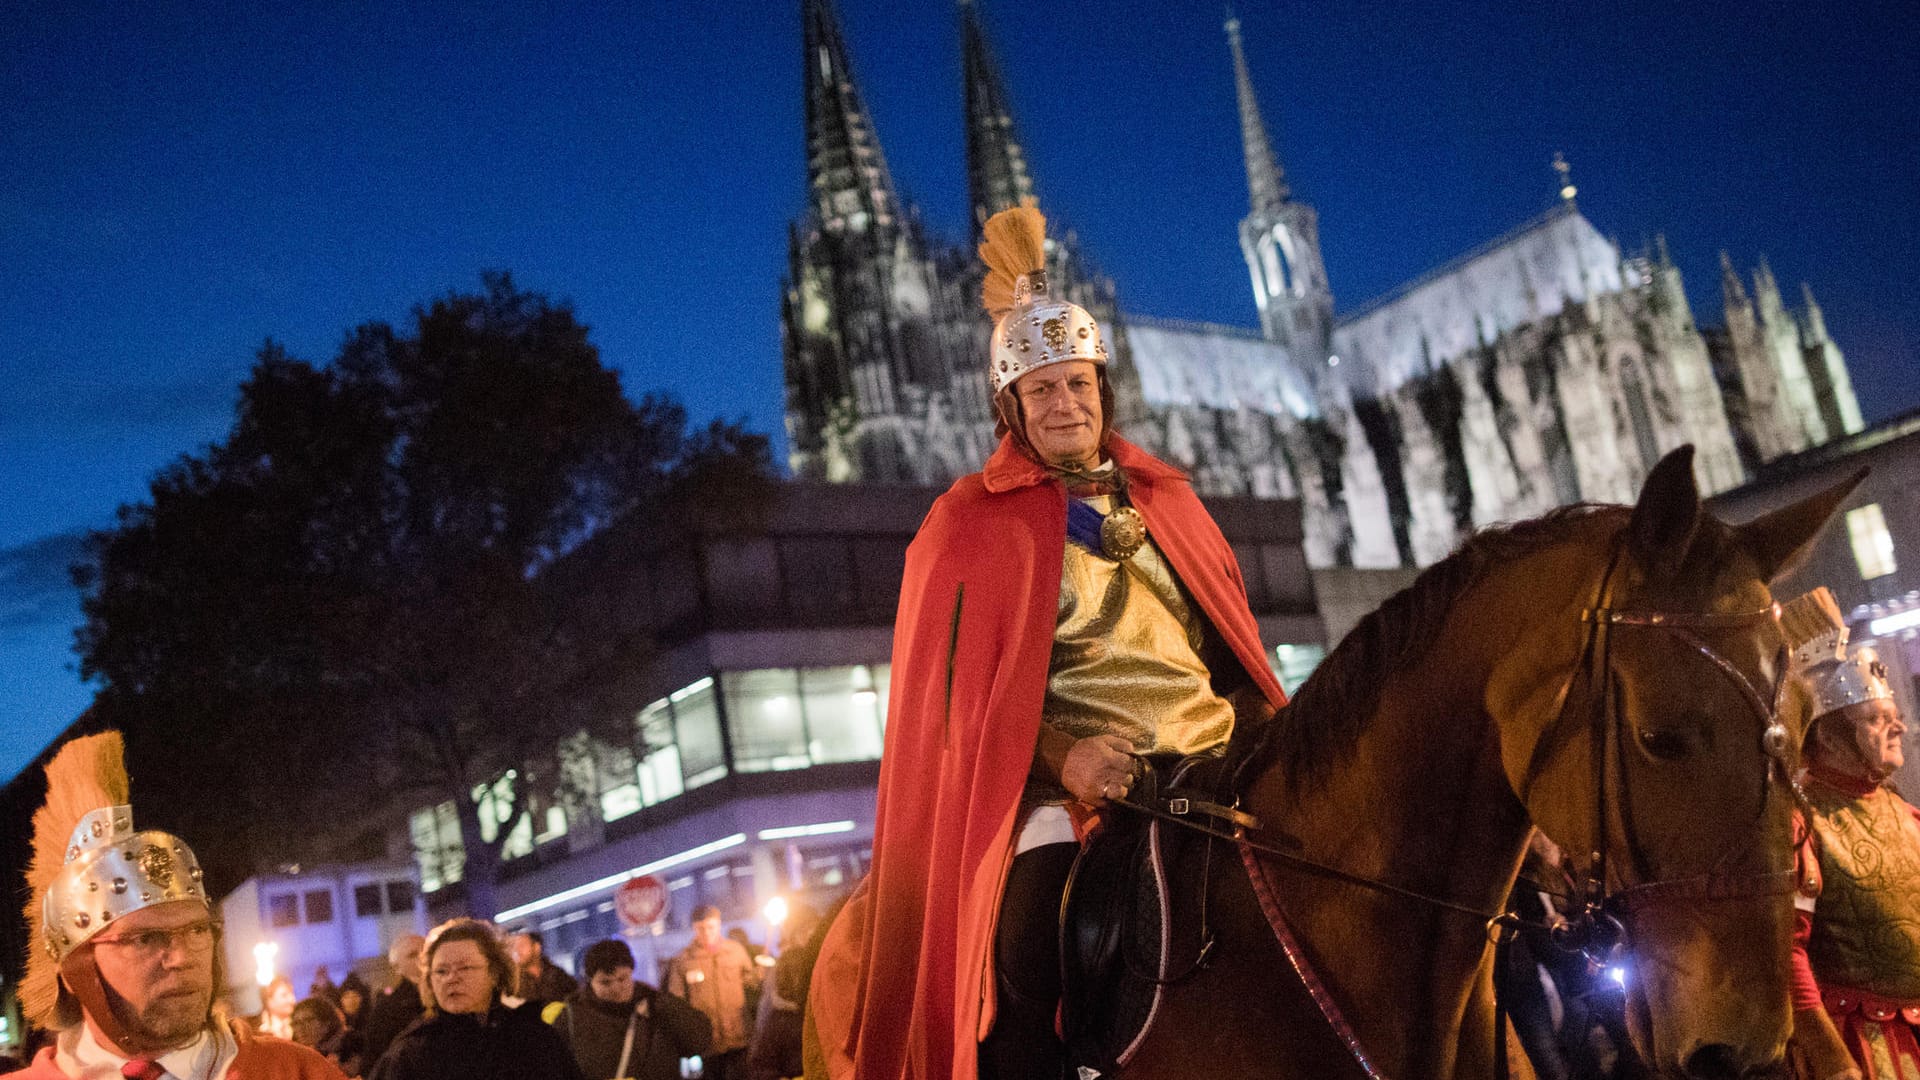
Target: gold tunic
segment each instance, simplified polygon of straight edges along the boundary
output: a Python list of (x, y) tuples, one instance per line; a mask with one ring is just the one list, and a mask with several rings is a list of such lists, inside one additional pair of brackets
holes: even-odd
[[(1206, 625), (1150, 537), (1130, 559), (1115, 562), (1070, 541), (1065, 545), (1058, 614), (1042, 720), (1077, 739), (1105, 733), (1122, 736), (1141, 754), (1196, 754), (1225, 744), (1233, 732), (1233, 706), (1213, 690), (1210, 668), (1200, 655), (1206, 644)], [(1111, 508), (1110, 496), (1086, 500), (1104, 513)]]
[(1920, 828), (1907, 805), (1884, 786), (1860, 798), (1821, 784), (1809, 784), (1807, 793), (1815, 811), (1813, 825), (1817, 838), (1823, 880), (1807, 954), (1820, 984), (1858, 990), (1908, 1003), (1920, 1002)]

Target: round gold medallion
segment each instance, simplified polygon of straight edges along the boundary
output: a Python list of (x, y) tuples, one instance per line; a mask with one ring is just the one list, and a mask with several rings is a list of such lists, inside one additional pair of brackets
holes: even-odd
[(1103, 553), (1109, 558), (1122, 561), (1130, 558), (1143, 546), (1147, 535), (1144, 519), (1134, 508), (1122, 506), (1105, 515), (1101, 528), (1101, 542)]

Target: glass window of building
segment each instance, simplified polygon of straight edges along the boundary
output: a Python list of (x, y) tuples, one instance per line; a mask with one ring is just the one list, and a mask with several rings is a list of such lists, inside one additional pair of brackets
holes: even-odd
[(292, 893), (273, 895), (268, 898), (269, 920), (272, 927), (279, 928), (297, 926), (299, 922), (298, 896)]
[(434, 807), (416, 811), (410, 817), (409, 828), (415, 862), (419, 870), (423, 889), (431, 893), (446, 885), (458, 882), (463, 877), (464, 846), (461, 840), (455, 808), (450, 799)]
[(1876, 503), (1848, 511), (1846, 517), (1851, 548), (1862, 579), (1871, 580), (1895, 573), (1897, 569), (1893, 541), (1886, 525), (1881, 505)]
[(734, 767), (743, 772), (803, 768), (810, 764), (807, 736), (800, 706), (798, 672), (787, 667), (723, 673), (721, 679), (731, 737)]
[(531, 854), (534, 848), (533, 829), (534, 813), (525, 813), (516, 817), (501, 846), (500, 858), (503, 862)]
[(640, 797), (643, 805), (651, 806), (681, 794), (684, 790), (682, 758), (674, 730), (674, 716), (671, 702), (664, 698), (647, 706), (636, 716), (636, 728), (641, 757), (637, 768)]
[(881, 756), (882, 736), (884, 664), (878, 674), (873, 666), (855, 665), (840, 667), (803, 669), (800, 673), (800, 685), (808, 743), (807, 752), (812, 763), (873, 760)]
[(310, 924), (321, 924), (333, 922), (333, 896), (330, 890), (309, 890), (304, 894), (305, 914), (305, 921)]
[(355, 916), (359, 918), (377, 917), (383, 914), (381, 903), (381, 886), (377, 883), (364, 883), (353, 888)]
[(412, 882), (404, 880), (387, 881), (385, 888), (388, 913), (402, 913), (411, 911), (414, 903), (414, 888)]
[(640, 788), (636, 780), (634, 755), (628, 748), (601, 744), (595, 747), (597, 784), (602, 821), (612, 822), (635, 812), (642, 806)]
[(685, 788), (690, 790), (726, 776), (727, 767), (721, 738), (719, 714), (713, 679), (708, 676), (670, 695)]
[(1325, 657), (1326, 651), (1324, 646), (1312, 643), (1304, 644), (1282, 644), (1275, 647), (1271, 666), (1284, 691), (1290, 696), (1302, 685)]

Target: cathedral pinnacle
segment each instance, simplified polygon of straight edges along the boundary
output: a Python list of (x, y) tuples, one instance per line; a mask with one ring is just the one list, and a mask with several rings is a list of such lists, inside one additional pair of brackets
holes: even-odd
[(969, 185), (976, 240), (983, 221), (999, 211), (1028, 203), (1037, 196), (1020, 141), (1015, 133), (1008, 96), (990, 50), (973, 0), (959, 0)]
[(843, 36), (830, 0), (802, 0), (804, 36), (803, 61), (806, 80), (805, 114), (810, 198), (821, 228), (830, 233), (890, 232), (901, 224), (899, 205), (872, 121), (854, 84)]
[(1224, 24), (1233, 60), (1251, 208), (1256, 215), (1276, 210), (1288, 199), (1290, 192), (1282, 169), (1273, 151), (1268, 132), (1260, 113), (1244, 52), (1240, 31), (1240, 23), (1230, 6)]

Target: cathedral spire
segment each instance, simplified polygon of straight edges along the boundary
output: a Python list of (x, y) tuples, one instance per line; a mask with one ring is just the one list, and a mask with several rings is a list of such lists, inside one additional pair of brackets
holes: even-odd
[(842, 33), (830, 0), (802, 0), (806, 128), (810, 198), (821, 228), (829, 233), (892, 231), (900, 225), (899, 203), (870, 117), (855, 86)]
[(1287, 347), (1295, 361), (1310, 370), (1332, 366), (1332, 298), (1320, 250), (1316, 213), (1308, 203), (1294, 200), (1273, 153), (1255, 98), (1240, 34), (1240, 22), (1229, 9), (1225, 25), (1234, 67), (1250, 198), (1250, 213), (1240, 223), (1240, 242), (1250, 273), (1264, 336)]
[(1021, 143), (1015, 133), (1006, 89), (989, 47), (974, 0), (959, 0), (969, 183), (975, 239), (987, 217), (1020, 204), (1036, 195)]
[(1251, 208), (1255, 215), (1274, 212), (1288, 199), (1290, 192), (1283, 172), (1274, 153), (1266, 127), (1260, 113), (1244, 52), (1240, 32), (1240, 23), (1229, 6), (1225, 27), (1234, 64), (1238, 103)]

